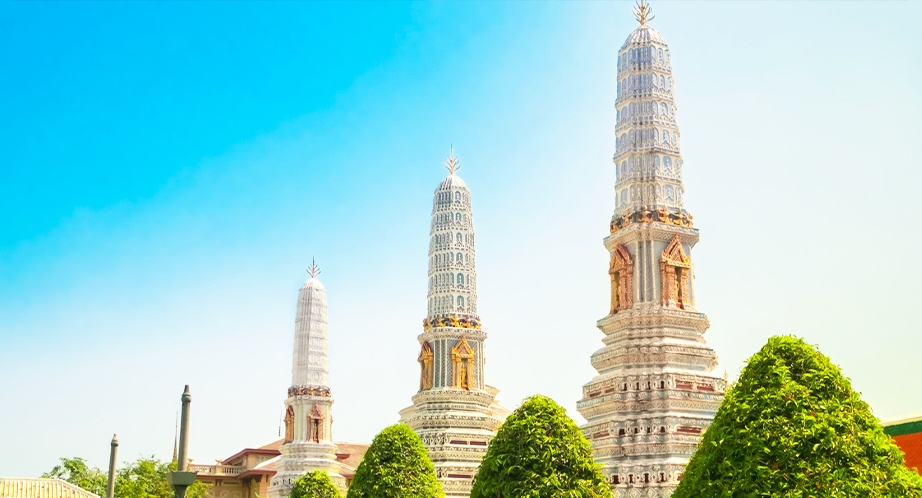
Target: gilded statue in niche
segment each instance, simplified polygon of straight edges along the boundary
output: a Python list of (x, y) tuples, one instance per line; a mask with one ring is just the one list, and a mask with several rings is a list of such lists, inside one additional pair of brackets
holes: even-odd
[(319, 442), (323, 437), (323, 415), (318, 405), (314, 405), (308, 417), (309, 429), (309, 436), (308, 440), (312, 442)]
[(469, 390), (472, 383), (471, 374), (471, 370), (475, 356), (475, 352), (467, 341), (466, 336), (463, 336), (452, 349), (452, 387), (459, 388), (465, 390)]
[(285, 442), (288, 443), (292, 442), (294, 438), (294, 411), (292, 407), (288, 405), (284, 419), (285, 427)]
[(613, 249), (611, 259), (609, 272), (611, 277), (611, 314), (617, 313), (617, 311), (630, 308), (633, 304), (633, 264), (631, 256), (627, 247), (623, 244), (618, 243)]
[(660, 263), (661, 269), (661, 301), (663, 306), (672, 306), (684, 309), (690, 304), (689, 271), (691, 267), (691, 261), (685, 252), (677, 233), (663, 252)]
[(418, 359), (421, 368), (420, 383), (420, 391), (432, 389), (433, 385), (433, 353), (430, 344), (424, 340)]

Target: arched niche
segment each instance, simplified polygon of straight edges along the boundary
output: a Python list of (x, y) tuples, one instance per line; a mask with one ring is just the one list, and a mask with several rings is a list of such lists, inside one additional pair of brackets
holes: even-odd
[(689, 271), (691, 267), (691, 262), (682, 245), (679, 235), (677, 233), (662, 253), (660, 264), (661, 269), (662, 305), (676, 307), (683, 309), (691, 305), (689, 281)]
[(628, 249), (625, 245), (618, 243), (612, 252), (609, 272), (611, 277), (611, 314), (617, 313), (620, 310), (629, 309), (633, 304), (633, 262)]

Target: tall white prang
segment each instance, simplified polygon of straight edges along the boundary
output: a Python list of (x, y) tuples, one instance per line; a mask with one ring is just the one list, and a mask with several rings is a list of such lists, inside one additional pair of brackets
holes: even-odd
[(684, 205), (680, 149), (670, 52), (661, 35), (646, 23), (651, 19), (649, 6), (640, 1), (634, 11), (641, 25), (631, 33), (618, 53), (616, 115), (615, 210), (604, 245), (610, 254), (611, 301), (608, 315), (596, 323), (605, 335), (604, 346), (593, 354), (590, 361), (599, 374), (583, 387), (583, 397), (576, 406), (587, 422), (582, 429), (591, 442), (595, 459), (600, 462), (616, 497), (665, 498), (673, 493), (689, 460), (722, 401), (727, 381), (713, 374), (718, 358), (702, 337), (709, 325), (707, 317), (696, 309), (691, 251), (698, 240), (698, 231)]
[(457, 174), (459, 163), (452, 151), (444, 163), (450, 174), (436, 188), (431, 221), (428, 273), (428, 313), (423, 322), (423, 333), (418, 336), (420, 376), (417, 394), (412, 399), (413, 405), (401, 411), (401, 421), (407, 423), (421, 438), (436, 469), (436, 473), (448, 497), (468, 497), (480, 462), (498, 427), (509, 413), (496, 402), (497, 389), (486, 385), (484, 373), (484, 342), (487, 337), (477, 313), (477, 304), (473, 217), (470, 192), (466, 184)]
[(318, 278), (319, 270), (314, 262), (309, 270), (310, 277), (299, 290), (296, 315), (292, 369), (292, 382), (285, 405), (285, 439), (280, 449), (281, 455), (268, 490), (269, 498), (284, 498), (288, 496), (293, 482), (308, 472), (315, 470), (325, 470), (341, 491), (346, 491), (346, 480), (340, 473), (340, 466), (336, 458), (337, 445), (333, 444), (331, 407), (333, 403), (329, 385), (327, 298), (326, 289)]

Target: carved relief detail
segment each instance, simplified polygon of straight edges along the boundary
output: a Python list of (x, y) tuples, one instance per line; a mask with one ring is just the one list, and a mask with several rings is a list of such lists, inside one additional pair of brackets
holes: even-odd
[(685, 309), (686, 305), (690, 305), (689, 272), (692, 263), (684, 250), (678, 235), (676, 235), (663, 252), (660, 260), (662, 293), (662, 305)]
[(652, 211), (646, 208), (614, 218), (610, 223), (610, 233), (614, 233), (634, 223), (649, 223), (656, 222), (688, 228), (694, 228), (693, 216), (686, 211), (675, 213), (664, 207)]
[(470, 390), (471, 380), (473, 377), (471, 370), (474, 364), (475, 352), (468, 342), (466, 336), (463, 336), (452, 349), (452, 371), (453, 375), (452, 386), (459, 389)]
[(292, 407), (288, 405), (286, 412), (284, 420), (285, 426), (285, 443), (289, 443), (293, 441), (294, 437), (294, 411)]
[(444, 314), (424, 319), (423, 324), (424, 332), (436, 327), (453, 327), (458, 328), (481, 329), (481, 325), (479, 317), (475, 316), (460, 316)]
[(326, 387), (310, 386), (293, 386), (288, 389), (288, 397), (301, 396), (308, 396), (331, 397), (331, 393), (330, 389)]
[(433, 385), (433, 353), (430, 344), (423, 340), (418, 359), (421, 368), (420, 383), (420, 391), (432, 389)]
[(611, 279), (611, 309), (610, 313), (614, 314), (618, 311), (630, 308), (633, 304), (633, 262), (627, 247), (623, 244), (618, 244), (613, 248), (609, 271)]
[(318, 405), (314, 405), (308, 417), (309, 435), (308, 440), (312, 442), (320, 442), (323, 438), (323, 433), (324, 417)]

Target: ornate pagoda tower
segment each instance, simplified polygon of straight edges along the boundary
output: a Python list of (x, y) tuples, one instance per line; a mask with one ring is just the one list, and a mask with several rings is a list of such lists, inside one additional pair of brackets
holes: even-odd
[(496, 402), (498, 390), (485, 384), (484, 369), (484, 345), (487, 335), (482, 329), (477, 306), (473, 219), (470, 192), (465, 183), (456, 173), (459, 168), (458, 161), (452, 152), (444, 163), (450, 174), (440, 184), (435, 192), (431, 222), (428, 274), (428, 312), (423, 324), (423, 333), (418, 336), (420, 351), (418, 356), (421, 372), (418, 392), (412, 399), (413, 405), (401, 411), (401, 421), (409, 425), (421, 438), (436, 469), (437, 475), (448, 497), (468, 497), (479, 465), (498, 427), (509, 413)]
[(683, 200), (682, 169), (670, 53), (660, 33), (646, 24), (651, 19), (649, 6), (642, 1), (634, 9), (640, 25), (629, 36), (619, 51), (617, 76), (615, 173), (616, 207), (604, 245), (610, 253), (611, 300), (609, 314), (596, 324), (604, 332), (603, 347), (593, 354), (590, 361), (599, 374), (583, 387), (583, 397), (576, 406), (588, 422), (582, 428), (592, 444), (595, 458), (600, 462), (616, 497), (659, 498), (671, 495), (700, 439), (722, 400), (727, 381), (713, 374), (718, 358), (702, 337), (709, 325), (707, 317), (696, 309), (691, 251), (699, 239)]
[(333, 403), (329, 386), (329, 375), (327, 297), (325, 288), (318, 278), (320, 272), (315, 262), (309, 270), (310, 278), (304, 283), (299, 292), (295, 325), (292, 374), (292, 384), (288, 391), (286, 404), (284, 444), (280, 447), (281, 456), (268, 491), (269, 498), (287, 498), (294, 482), (309, 471), (325, 470), (342, 492), (346, 490), (346, 480), (339, 472), (340, 466), (336, 459), (337, 446), (333, 443), (331, 430), (332, 424), (331, 407)]

